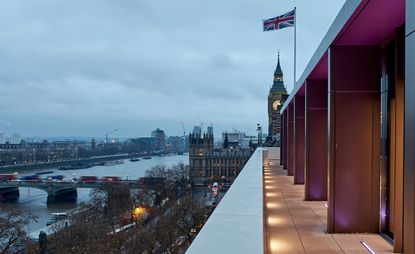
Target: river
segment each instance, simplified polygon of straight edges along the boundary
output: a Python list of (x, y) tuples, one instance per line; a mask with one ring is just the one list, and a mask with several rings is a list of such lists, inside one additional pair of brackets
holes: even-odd
[[(137, 179), (145, 175), (145, 171), (156, 165), (161, 165), (170, 166), (182, 162), (188, 165), (188, 154), (183, 155), (176, 155), (159, 157), (155, 156), (148, 160), (142, 159), (136, 162), (131, 162), (127, 159), (123, 160), (124, 163), (111, 166), (95, 166), (91, 168), (78, 170), (65, 170), (49, 169), (36, 169), (25, 171), (17, 176), (19, 177), (32, 174), (43, 171), (55, 171), (50, 175), (64, 175), (66, 180), (70, 179), (75, 175), (77, 177), (85, 175), (102, 177), (103, 176), (119, 176), (123, 179)], [(6, 204), (0, 204), (10, 206), (14, 209), (27, 210), (29, 211), (38, 217), (38, 221), (30, 224), (28, 231), (31, 232), (38, 230), (46, 226), (46, 222), (50, 218), (52, 213), (59, 212), (64, 212), (69, 210), (84, 202), (88, 202), (91, 189), (87, 189), (81, 188), (77, 190), (78, 194), (77, 202), (75, 203), (47, 204), (47, 193), (41, 190), (30, 188), (19, 188), (20, 194), (20, 198), (16, 203)], [(49, 175), (41, 175), (45, 177)]]

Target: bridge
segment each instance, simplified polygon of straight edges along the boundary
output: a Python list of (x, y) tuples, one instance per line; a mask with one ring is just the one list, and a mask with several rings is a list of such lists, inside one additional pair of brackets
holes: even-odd
[(48, 193), (47, 202), (48, 203), (71, 201), (75, 201), (77, 197), (77, 188), (96, 188), (107, 185), (120, 185), (127, 186), (130, 188), (138, 188), (139, 183), (137, 181), (127, 180), (122, 181), (110, 182), (95, 181), (97, 182), (81, 182), (83, 181), (73, 182), (63, 181), (59, 182), (45, 181), (34, 182), (24, 181), (19, 182), (15, 181), (8, 181), (0, 182), (0, 200), (6, 201), (10, 201), (17, 200), (19, 196), (19, 187), (23, 187), (39, 189), (44, 191)]

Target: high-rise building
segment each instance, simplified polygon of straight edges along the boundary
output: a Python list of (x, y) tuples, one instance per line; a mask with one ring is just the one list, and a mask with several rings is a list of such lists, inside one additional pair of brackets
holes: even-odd
[(285, 85), (284, 86), (283, 74), (280, 63), (280, 56), (278, 51), (278, 57), (277, 66), (275, 70), (274, 75), (273, 84), (269, 92), (268, 99), (268, 116), (269, 120), (268, 125), (268, 140), (275, 143), (279, 144), (281, 128), (281, 120), (280, 111), (284, 103), (288, 96)]
[(164, 131), (158, 128), (156, 130), (152, 131), (151, 136), (156, 139), (156, 149), (159, 150), (165, 150), (165, 145), (166, 137)]
[(212, 135), (213, 137), (213, 126), (208, 126), (207, 129), (207, 133), (208, 135)]
[(10, 143), (13, 144), (18, 144), (20, 143), (22, 139), (20, 135), (15, 133), (11, 136)]
[(5, 138), (4, 133), (0, 131), (0, 144), (5, 144)]
[(96, 140), (93, 138), (91, 142), (91, 149), (94, 150), (96, 149), (96, 144), (97, 146)]
[(201, 136), (202, 132), (201, 126), (194, 126), (193, 131), (193, 135), (197, 135)]

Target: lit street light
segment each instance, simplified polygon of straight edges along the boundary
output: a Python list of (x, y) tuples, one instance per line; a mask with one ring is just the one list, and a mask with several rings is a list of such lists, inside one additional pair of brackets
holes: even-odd
[(258, 147), (261, 147), (262, 145), (262, 126), (258, 123), (257, 125), (257, 129), (256, 130), (258, 133)]
[(133, 217), (135, 220), (139, 220), (143, 218), (147, 213), (146, 208), (142, 207), (137, 207), (133, 209), (132, 213)]

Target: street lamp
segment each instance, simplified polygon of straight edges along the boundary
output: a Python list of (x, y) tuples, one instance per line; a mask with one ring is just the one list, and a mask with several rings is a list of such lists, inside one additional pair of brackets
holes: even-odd
[(262, 145), (262, 127), (259, 122), (258, 124), (257, 122), (257, 127), (256, 131), (258, 132), (258, 147), (261, 147)]
[(144, 217), (147, 213), (147, 209), (144, 207), (137, 207), (135, 208), (134, 208), (132, 212), (133, 218), (137, 221), (138, 221), (144, 218)]

